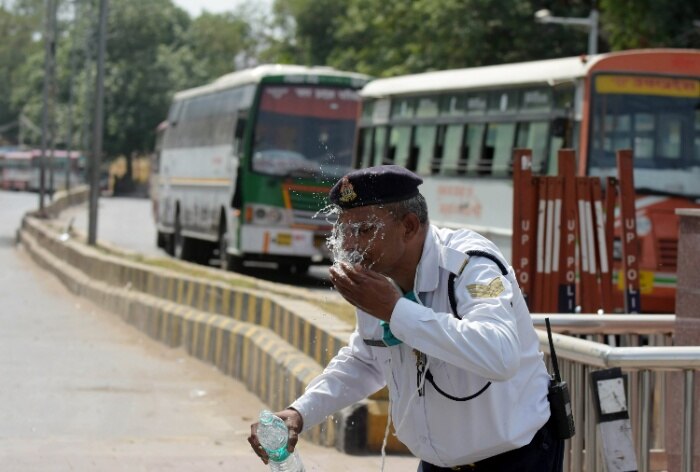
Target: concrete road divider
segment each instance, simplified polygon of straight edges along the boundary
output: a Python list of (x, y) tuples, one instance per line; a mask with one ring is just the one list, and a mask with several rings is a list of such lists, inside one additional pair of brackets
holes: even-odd
[[(282, 409), (293, 401), (347, 341), (352, 327), (295, 294), (263, 284), (263, 289), (192, 276), (177, 271), (135, 262), (86, 245), (75, 238), (62, 238), (47, 220), (28, 213), (23, 220), (20, 237), (24, 247), (36, 263), (56, 275), (71, 292), (89, 299), (115, 313), (150, 336), (173, 347), (183, 347), (189, 354), (214, 365), (222, 372), (241, 381), (273, 409)], [(308, 440), (351, 453), (378, 452), (381, 448), (387, 416), (387, 393), (383, 390), (371, 398), (347, 408), (305, 434)], [(67, 194), (58, 194), (46, 211), (49, 216), (71, 205), (82, 203), (87, 197), (87, 191), (81, 189)], [(405, 447), (390, 434), (387, 450), (405, 453)]]

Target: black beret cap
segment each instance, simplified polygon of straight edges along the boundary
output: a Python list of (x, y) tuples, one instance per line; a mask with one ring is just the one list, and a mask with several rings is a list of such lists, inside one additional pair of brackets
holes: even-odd
[(329, 193), (330, 202), (344, 209), (357, 207), (402, 201), (418, 195), (418, 187), (423, 181), (419, 176), (401, 166), (393, 165), (385, 165), (354, 170), (343, 177), (332, 187)]

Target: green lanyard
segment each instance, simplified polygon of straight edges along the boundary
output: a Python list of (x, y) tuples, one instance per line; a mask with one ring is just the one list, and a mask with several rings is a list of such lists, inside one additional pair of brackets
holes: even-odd
[[(385, 321), (380, 321), (380, 325), (382, 326), (383, 330), (383, 335), (382, 339), (386, 346), (394, 346), (402, 343), (402, 341), (395, 337), (391, 331), (389, 323)], [(415, 303), (418, 303), (418, 300), (414, 291), (410, 291), (403, 295), (403, 297)]]

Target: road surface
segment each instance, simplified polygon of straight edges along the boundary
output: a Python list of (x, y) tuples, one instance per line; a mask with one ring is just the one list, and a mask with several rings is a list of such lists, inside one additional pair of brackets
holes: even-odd
[[(69, 293), (56, 279), (39, 269), (22, 250), (14, 245), (14, 234), (23, 212), (36, 206), (36, 195), (0, 192), (0, 281), (0, 379), (0, 470), (5, 471), (131, 471), (264, 471), (268, 469), (251, 453), (246, 440), (251, 422), (264, 405), (241, 384), (179, 350), (157, 343), (111, 314)], [(298, 448), (308, 471), (380, 471), (380, 456), (350, 456), (302, 440)], [(386, 472), (413, 471), (418, 466), (415, 457), (388, 457)]]

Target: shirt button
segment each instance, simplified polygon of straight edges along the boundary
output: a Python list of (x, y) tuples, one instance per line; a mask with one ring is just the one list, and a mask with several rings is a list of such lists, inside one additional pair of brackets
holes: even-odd
[(428, 438), (425, 436), (420, 436), (419, 439), (422, 443), (426, 443), (428, 442)]

